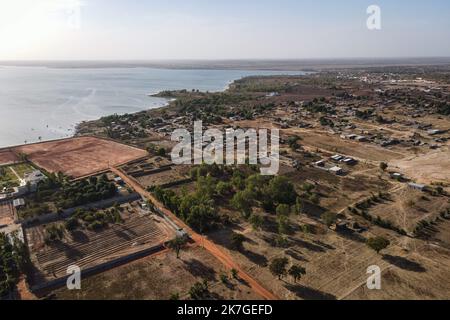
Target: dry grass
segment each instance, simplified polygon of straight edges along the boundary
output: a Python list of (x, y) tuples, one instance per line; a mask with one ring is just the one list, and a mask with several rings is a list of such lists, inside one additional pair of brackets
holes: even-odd
[(181, 252), (180, 259), (176, 259), (175, 253), (169, 252), (152, 257), (145, 258), (135, 262), (103, 273), (89, 278), (82, 281), (82, 290), (74, 292), (63, 289), (55, 292), (56, 299), (74, 299), (87, 300), (91, 299), (112, 300), (120, 299), (141, 300), (157, 300), (169, 299), (172, 294), (179, 294), (181, 299), (189, 299), (189, 289), (197, 282), (208, 281), (212, 299), (246, 299), (250, 300), (259, 299), (248, 286), (236, 280), (229, 280), (227, 285), (220, 282), (220, 276), (223, 272), (229, 275), (228, 271), (222, 269), (222, 264), (205, 250), (198, 247), (192, 247)]

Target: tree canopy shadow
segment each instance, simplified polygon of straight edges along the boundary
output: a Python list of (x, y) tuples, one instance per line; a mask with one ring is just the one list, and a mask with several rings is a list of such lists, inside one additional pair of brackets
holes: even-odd
[(65, 256), (69, 259), (74, 260), (81, 259), (84, 255), (81, 251), (76, 248), (76, 246), (73, 246), (62, 241), (58, 240), (52, 246), (56, 248), (60, 251), (64, 253)]
[(78, 243), (83, 244), (89, 243), (89, 237), (83, 232), (79, 230), (76, 230), (71, 232), (71, 236), (73, 241)]
[(290, 291), (294, 293), (300, 298), (307, 300), (334, 300), (338, 299), (334, 295), (327, 293), (308, 287), (302, 285), (298, 285), (286, 284), (285, 287)]
[(362, 243), (366, 243), (367, 241), (365, 237), (361, 235), (350, 230), (341, 230), (336, 232), (344, 238), (349, 240)]
[(303, 207), (302, 209), (303, 213), (310, 217), (317, 218), (315, 219), (320, 219), (322, 215), (326, 210), (323, 208), (319, 206), (308, 201), (304, 201), (303, 203)]
[(330, 250), (334, 250), (336, 248), (319, 240), (314, 240), (313, 243), (323, 247)]
[(205, 279), (209, 281), (213, 281), (216, 280), (216, 271), (212, 268), (206, 265), (202, 262), (196, 259), (192, 259), (187, 261), (183, 261), (186, 268), (194, 277), (199, 277)]
[(260, 254), (247, 250), (240, 250), (240, 252), (252, 262), (257, 265), (262, 267), (266, 267), (268, 264), (268, 259), (264, 256)]
[(307, 261), (310, 261), (305, 258), (298, 252), (293, 249), (289, 249), (285, 251), (286, 255), (287, 255), (298, 261), (309, 262)]
[(305, 241), (301, 239), (295, 238), (297, 239), (291, 239), (292, 243), (293, 243), (311, 251), (315, 252), (319, 252), (323, 253), (327, 251), (326, 250), (324, 247), (308, 242)]
[(421, 273), (426, 272), (426, 270), (421, 264), (403, 257), (389, 255), (385, 254), (387, 255), (383, 255), (383, 260), (384, 260), (390, 263), (395, 266), (404, 270)]

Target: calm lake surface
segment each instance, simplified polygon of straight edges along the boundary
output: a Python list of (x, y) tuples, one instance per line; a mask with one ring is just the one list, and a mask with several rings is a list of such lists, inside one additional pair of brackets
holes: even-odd
[(168, 100), (147, 96), (164, 90), (197, 89), (204, 91), (223, 91), (233, 80), (252, 75), (276, 75), (281, 74), (298, 75), (302, 72), (270, 71), (216, 70), (173, 70), (165, 69), (131, 68), (64, 69), (40, 67), (0, 67), (0, 147), (40, 141), (39, 136), (43, 141), (73, 136), (77, 123), (88, 120), (93, 120), (105, 115), (131, 113), (164, 106)]

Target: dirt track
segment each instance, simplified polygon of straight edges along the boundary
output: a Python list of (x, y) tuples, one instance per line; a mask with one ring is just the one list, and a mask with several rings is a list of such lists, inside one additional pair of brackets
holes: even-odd
[(40, 167), (52, 173), (61, 172), (74, 178), (77, 178), (106, 170), (111, 166), (117, 166), (148, 155), (146, 151), (112, 141), (91, 137), (82, 137), (20, 146), (13, 149), (17, 153), (22, 153), (27, 155), (28, 159)]
[(151, 200), (155, 206), (165, 214), (180, 227), (187, 231), (192, 239), (198, 244), (207, 250), (228, 268), (237, 270), (240, 278), (248, 283), (249, 286), (258, 294), (262, 297), (268, 300), (279, 300), (279, 298), (271, 292), (266, 289), (247, 273), (234, 261), (232, 257), (221, 250), (212, 242), (199, 234), (193, 230), (174, 214), (163, 206), (153, 195), (145, 190), (133, 179), (128, 176), (119, 169), (115, 168), (111, 168), (111, 171), (119, 176), (130, 186), (143, 196)]

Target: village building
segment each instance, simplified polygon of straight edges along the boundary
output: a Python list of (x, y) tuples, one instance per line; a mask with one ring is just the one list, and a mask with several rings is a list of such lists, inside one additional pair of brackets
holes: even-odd
[(426, 185), (422, 184), (413, 183), (409, 183), (408, 186), (412, 189), (421, 191), (425, 191), (426, 189)]
[(342, 175), (343, 173), (343, 169), (337, 166), (331, 168), (330, 167), (329, 172), (333, 173), (337, 175)]
[(330, 158), (334, 161), (340, 162), (338, 161), (341, 161), (343, 158), (344, 160), (344, 157), (340, 155), (335, 155)]
[(19, 199), (14, 199), (13, 201), (13, 205), (17, 210), (17, 208), (25, 206), (25, 200), (22, 198), (17, 198)]

